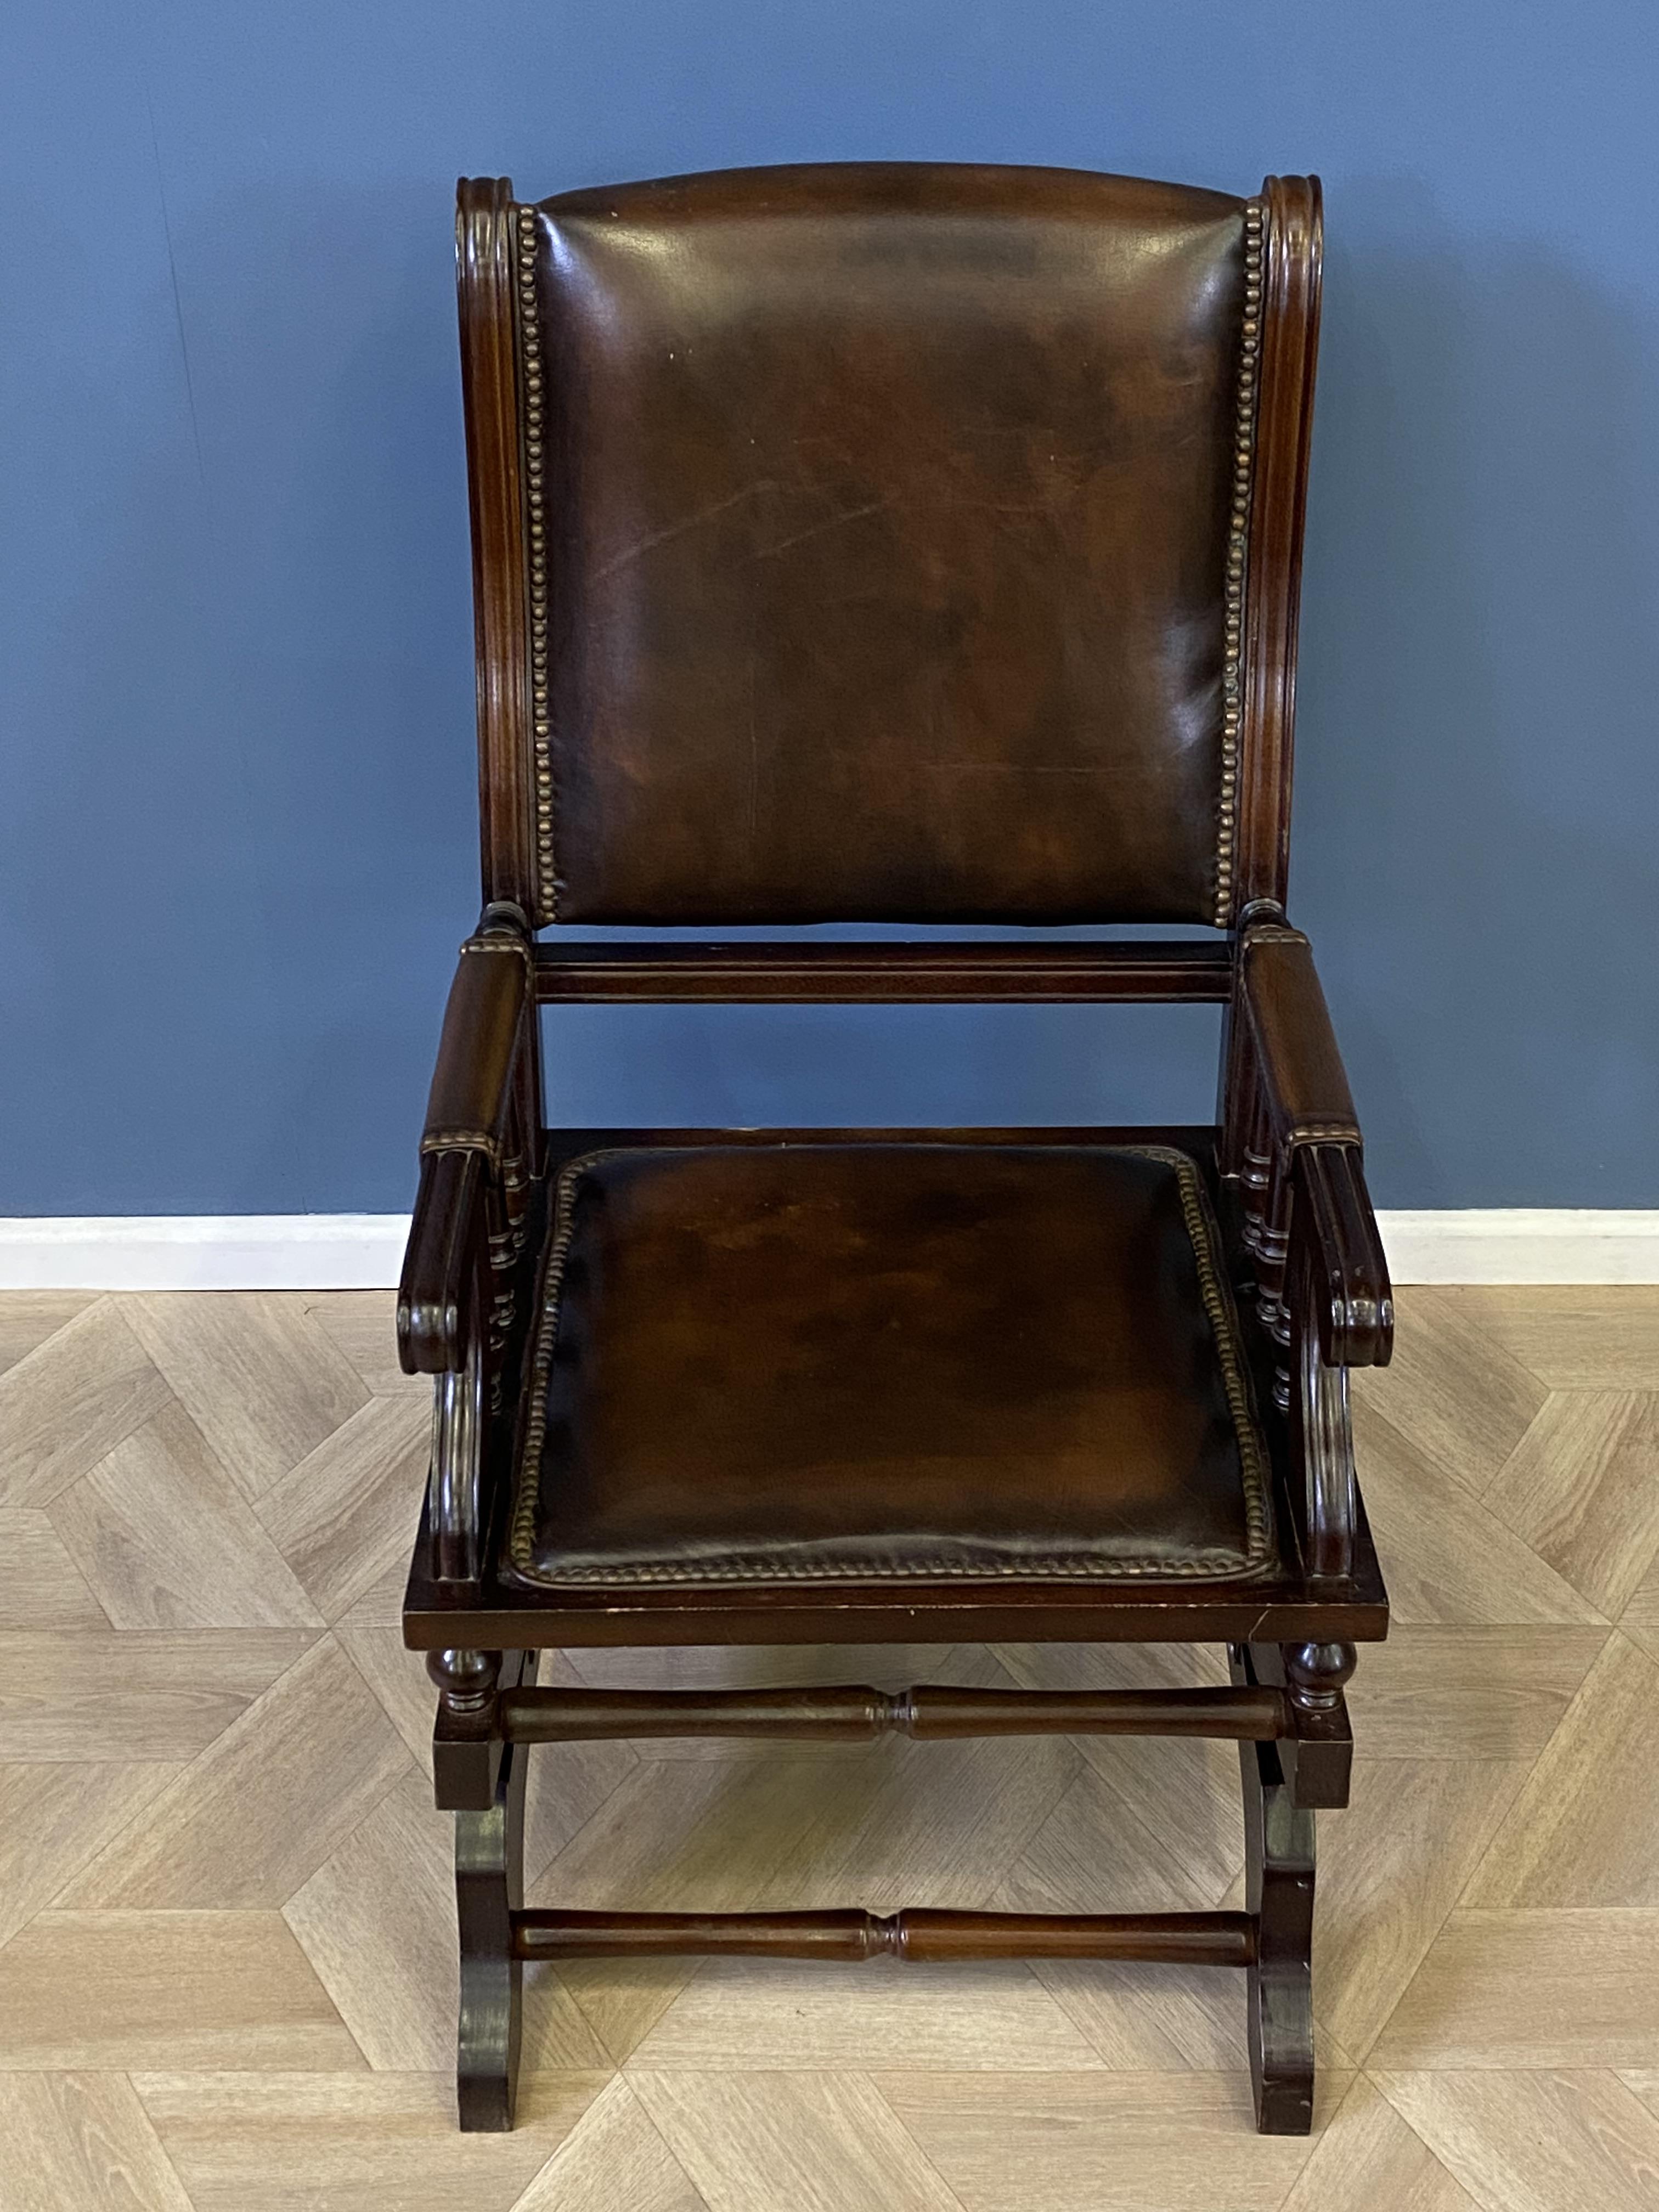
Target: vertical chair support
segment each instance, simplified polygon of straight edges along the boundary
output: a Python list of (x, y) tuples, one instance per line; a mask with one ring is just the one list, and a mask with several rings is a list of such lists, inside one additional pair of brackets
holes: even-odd
[(521, 2039), (522, 1963), (514, 1944), (514, 1920), (523, 1904), (523, 1820), (527, 1753), (522, 1748), (506, 1746), (497, 1769), (494, 1804), (487, 1810), (456, 1810), (456, 1887), (460, 1966), (457, 2075), (459, 2124), (465, 2131), (504, 2131), (513, 2126)]
[(434, 1740), (435, 1794), (440, 1808), (454, 1810), (457, 1909), (460, 1971), (457, 2072), (459, 2124), (465, 2131), (504, 2131), (513, 2126), (521, 2033), (522, 1962), (514, 1943), (515, 1922), (523, 1906), (523, 1819), (528, 1749), (504, 1740), (498, 1727), (498, 1685), (514, 1690), (534, 1683), (537, 1654), (453, 1650), (434, 1655), (428, 1669), (441, 1692)]
[[(1314, 2067), (1311, 2002), (1311, 1942), (1316, 1871), (1314, 1813), (1297, 1802), (1274, 1744), (1240, 1744), (1246, 1847), (1246, 1907), (1255, 1929), (1255, 1954), (1248, 1969), (1247, 2024), (1257, 2130), (1270, 2134), (1306, 2134), (1311, 2128)], [(1234, 1647), (1231, 1666), (1235, 1683), (1251, 1680), (1255, 1665), (1279, 1660), (1276, 1646)]]

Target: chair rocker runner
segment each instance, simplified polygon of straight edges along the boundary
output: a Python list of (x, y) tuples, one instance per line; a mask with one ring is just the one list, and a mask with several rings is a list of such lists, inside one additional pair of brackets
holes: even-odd
[[(1285, 918), (1295, 639), (1321, 264), (1316, 180), (1271, 177), (1252, 199), (1072, 171), (878, 164), (720, 173), (516, 203), (507, 179), (462, 181), (457, 243), (477, 605), (483, 912), (462, 951), (443, 1025), (398, 1315), (403, 1364), (436, 1378), (432, 1469), (404, 1618), (437, 1684), (436, 1802), (456, 1814), (461, 2125), (511, 2126), (526, 1960), (718, 1952), (836, 1960), (1087, 1957), (1232, 1967), (1243, 1973), (1259, 2126), (1293, 2133), (1310, 2125), (1314, 1810), (1347, 1802), (1354, 1645), (1385, 1635), (1388, 1604), (1353, 1474), (1346, 1374), (1389, 1358), (1393, 1314), (1353, 1109), (1306, 939)], [(533, 1744), (685, 1736), (866, 1741), (893, 1732), (922, 1740), (1043, 1733), (1217, 1737), (1238, 1743), (1248, 1862), (1243, 1910), (1057, 1916), (926, 1909), (744, 1913), (526, 1910), (521, 1889), (525, 1763)], [(1226, 1010), (1218, 1120), (1205, 1127), (1016, 1130), (554, 1130), (543, 1126), (539, 1008), (653, 1000), (811, 1003), (1212, 1001)], [(1224, 1644), (1231, 1681), (1195, 1689), (1011, 1691), (847, 1684), (662, 1692), (538, 1686), (543, 1648), (884, 1643)], [(1020, 941), (581, 940), (570, 926), (823, 922), (1028, 924)], [(1164, 942), (1040, 935), (1075, 921), (1205, 926)]]

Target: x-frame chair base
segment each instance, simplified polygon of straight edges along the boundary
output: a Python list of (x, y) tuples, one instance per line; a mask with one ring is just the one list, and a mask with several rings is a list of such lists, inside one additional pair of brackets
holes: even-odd
[[(1315, 1882), (1314, 1808), (1346, 1804), (1352, 1748), (1342, 1687), (1355, 1665), (1352, 1645), (1231, 1644), (1231, 1689), (1054, 1693), (921, 1688), (892, 1695), (866, 1688), (658, 1693), (537, 1689), (535, 1652), (434, 1654), (429, 1666), (443, 1692), (434, 1740), (438, 1804), (454, 1810), (460, 1967), (458, 2090), (462, 2129), (501, 2131), (514, 2124), (525, 1961), (571, 1957), (732, 1954), (854, 1961), (884, 1954), (915, 1961), (1048, 1957), (1229, 1966), (1246, 1973), (1249, 2049), (1258, 2130), (1269, 2134), (1307, 2133), (1312, 2113), (1311, 1936)], [(526, 1911), (523, 1904), (524, 1793), (529, 1748), (534, 1742), (657, 1735), (867, 1739), (892, 1731), (927, 1737), (1066, 1732), (1228, 1737), (1239, 1742), (1246, 1843), (1246, 1910), (1165, 1914), (1028, 1915), (922, 1910), (878, 1917), (856, 1909), (776, 1914)]]

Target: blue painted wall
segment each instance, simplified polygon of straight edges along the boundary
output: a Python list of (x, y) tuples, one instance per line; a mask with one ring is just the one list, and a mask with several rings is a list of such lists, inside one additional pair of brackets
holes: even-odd
[[(473, 914), (471, 617), (451, 273), (451, 191), (457, 172), (511, 171), (524, 192), (709, 165), (834, 157), (950, 157), (1091, 165), (1249, 189), (1268, 167), (1323, 172), (1331, 244), (1307, 594), (1293, 910), (1315, 935), (1369, 1130), (1376, 1192), (1389, 1206), (1657, 1204), (1659, 843), (1659, 227), (1653, 209), (1659, 44), (1649, 0), (1251, 9), (1194, 0), (732, 0), (460, 4), (420, 0), (295, 0), (259, 10), (186, 0), (34, 2), (0, 28), (5, 337), (0, 342), (0, 1212), (393, 1209), (409, 1202), (414, 1139), (453, 944)], [(551, 1040), (556, 1110), (758, 1121), (811, 1113), (884, 1119), (1208, 1111), (1208, 1017), (945, 1012), (862, 1018), (829, 1009), (765, 1022), (755, 1014), (585, 1016)]]

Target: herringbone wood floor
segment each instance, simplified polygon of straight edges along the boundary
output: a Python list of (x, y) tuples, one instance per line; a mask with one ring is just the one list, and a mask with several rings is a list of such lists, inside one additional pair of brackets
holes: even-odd
[[(1311, 2142), (1252, 2134), (1235, 1979), (1066, 1964), (975, 1970), (663, 1962), (532, 1972), (521, 2127), (503, 2139), (456, 2134), (448, 2075), (455, 1995), (446, 1818), (431, 1810), (425, 1772), (431, 1695), (395, 1624), (424, 1462), (428, 1398), (395, 1371), (389, 1297), (0, 1297), (0, 2207), (40, 2212), (410, 2209), (990, 2212), (1171, 2207), (1184, 2212), (1492, 2212), (1659, 2204), (1659, 1290), (1407, 1291), (1396, 1368), (1363, 1391), (1361, 1471), (1395, 1603), (1392, 1641), (1364, 1651), (1352, 1702), (1360, 1753), (1352, 1809), (1320, 1817), (1322, 2123)], [(1041, 1741), (865, 1748), (601, 1746), (537, 1752), (528, 1856), (538, 1901), (732, 1907), (793, 1901), (1150, 1908), (1218, 1905), (1237, 1888), (1242, 1852), (1231, 1748)], [(1099, 1684), (1170, 1678), (1158, 1653), (1002, 1649), (870, 1653), (868, 1680)], [(845, 1678), (845, 1653), (544, 1656), (542, 1678), (628, 1682)]]

